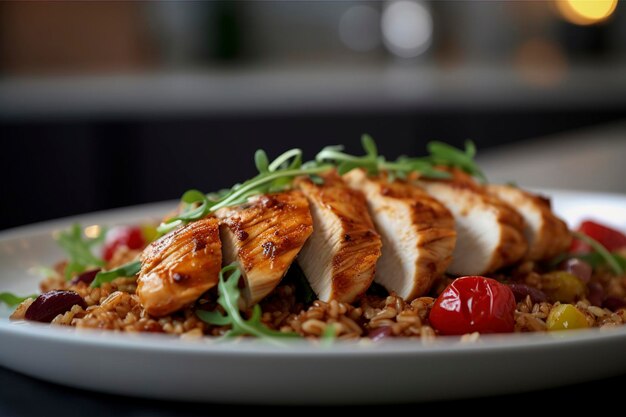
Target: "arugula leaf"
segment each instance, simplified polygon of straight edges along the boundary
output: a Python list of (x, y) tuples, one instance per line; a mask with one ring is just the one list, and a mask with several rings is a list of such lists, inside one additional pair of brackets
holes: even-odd
[[(214, 202), (209, 201), (208, 197), (203, 193), (197, 190), (193, 189), (185, 192), (180, 200), (186, 204), (186, 209), (178, 216), (169, 219), (157, 227), (157, 233), (164, 234), (174, 229), (183, 224), (196, 220), (198, 220), (206, 216), (210, 213), (210, 207)], [(196, 206), (197, 203), (201, 203), (200, 204)]]
[(464, 152), (454, 147), (442, 142), (436, 141), (428, 142), (427, 147), (431, 159), (435, 164), (455, 167), (464, 171), (467, 173), (480, 179), (483, 183), (488, 182), (484, 174), (473, 159), (476, 153), (476, 148), (474, 143), (468, 140), (465, 144), (465, 150)]
[(375, 142), (371, 136), (367, 134), (363, 134), (361, 138), (361, 142), (363, 147), (366, 152), (367, 155), (371, 157), (376, 158), (378, 157), (378, 151), (377, 146)]
[(39, 296), (37, 295), (19, 296), (9, 292), (4, 292), (0, 293), (0, 302), (6, 303), (9, 307), (13, 307), (21, 303), (25, 300), (29, 298), (36, 298)]
[(260, 149), (258, 150), (257, 150), (254, 157), (257, 170), (261, 173), (267, 173), (269, 170), (269, 160), (267, 155), (265, 151), (261, 149)]
[(227, 315), (223, 315), (216, 311), (210, 311), (197, 310), (196, 313), (200, 319), (209, 324), (221, 326), (231, 325), (231, 329), (223, 337), (232, 337), (244, 335), (273, 339), (278, 338), (297, 338), (300, 336), (295, 333), (288, 333), (272, 330), (266, 327), (261, 321), (262, 310), (258, 304), (253, 307), (251, 317), (247, 320), (242, 317), (239, 308), (239, 300), (241, 295), (238, 286), (239, 279), (241, 275), (241, 271), (239, 267), (235, 262), (221, 269), (219, 275), (218, 294), (219, 292), (218, 303), (225, 311)]
[(371, 175), (375, 175), (379, 172), (379, 164), (385, 160), (379, 157), (376, 144), (369, 135), (364, 134), (361, 139), (362, 145), (366, 153), (364, 156), (354, 156), (343, 152), (343, 146), (328, 146), (324, 148), (317, 154), (316, 159), (318, 163), (330, 162), (337, 166), (338, 173), (342, 175), (356, 168), (360, 168), (364, 169)]
[(335, 323), (329, 323), (331, 324), (327, 324), (322, 333), (320, 337), (320, 341), (323, 346), (329, 346), (333, 344), (336, 340), (337, 339), (336, 332), (336, 327)]
[(332, 166), (325, 164), (308, 164), (304, 166), (302, 162), (302, 151), (298, 149), (292, 149), (283, 153), (270, 163), (265, 152), (260, 150), (255, 153), (255, 163), (259, 171), (258, 175), (240, 184), (236, 184), (229, 190), (218, 193), (206, 195), (196, 190), (191, 190), (183, 195), (183, 201), (187, 205), (181, 214), (162, 223), (157, 229), (162, 236), (180, 226), (202, 218), (224, 207), (234, 206), (244, 203), (252, 196), (285, 190), (289, 188), (294, 178), (299, 176), (319, 174), (332, 168)]
[(100, 287), (103, 283), (112, 281), (120, 277), (132, 277), (139, 273), (141, 268), (141, 262), (138, 260), (136, 260), (107, 271), (102, 271), (98, 272), (90, 286), (93, 287)]
[(75, 273), (80, 273), (93, 266), (103, 267), (105, 264), (104, 260), (100, 259), (92, 253), (92, 247), (97, 244), (101, 243), (106, 233), (101, 233), (97, 239), (88, 239), (84, 237), (81, 225), (77, 223), (72, 225), (70, 229), (60, 232), (56, 240), (58, 244), (66, 253), (68, 257), (68, 264), (65, 273), (65, 277), (68, 281)]
[(618, 255), (610, 253), (603, 245), (594, 239), (587, 235), (581, 232), (576, 231), (572, 232), (574, 237), (588, 244), (606, 263), (613, 271), (617, 275), (622, 275), (626, 269), (620, 262), (617, 257)]
[(401, 158), (389, 163), (379, 152), (375, 142), (370, 135), (363, 134), (361, 140), (365, 155), (356, 156), (345, 153), (343, 146), (326, 146), (316, 156), (315, 161), (302, 162), (302, 150), (292, 149), (278, 156), (274, 161), (270, 162), (265, 151), (257, 150), (254, 158), (256, 167), (259, 172), (256, 176), (223, 192), (205, 195), (196, 190), (191, 190), (182, 197), (186, 205), (181, 214), (162, 223), (157, 229), (160, 234), (165, 234), (185, 224), (202, 218), (222, 208), (244, 204), (251, 196), (283, 191), (290, 188), (294, 179), (299, 176), (308, 176), (316, 183), (320, 182), (319, 174), (335, 167), (340, 176), (356, 168), (361, 168), (371, 175), (376, 175), (380, 171), (387, 171), (390, 181), (399, 178), (406, 179), (412, 172), (419, 172), (421, 177), (433, 179), (451, 179), (451, 174), (438, 169), (439, 165), (452, 166), (461, 169), (486, 182), (484, 175), (473, 160), (476, 153), (476, 148), (473, 142), (467, 140), (465, 152), (440, 142), (432, 142), (428, 144), (430, 155), (423, 158)]
[(427, 147), (430, 155), (426, 157), (416, 158), (400, 157), (394, 161), (386, 161), (384, 157), (379, 155), (375, 142), (369, 135), (362, 135), (362, 145), (366, 153), (363, 157), (346, 154), (341, 146), (327, 146), (316, 157), (317, 162), (331, 162), (337, 166), (338, 173), (342, 175), (356, 168), (361, 168), (365, 170), (371, 175), (375, 175), (380, 171), (386, 171), (388, 175), (388, 180), (392, 181), (398, 178), (407, 178), (410, 173), (419, 172), (421, 177), (431, 179), (448, 179), (453, 176), (449, 173), (436, 168), (441, 165), (458, 168), (478, 178), (483, 182), (487, 182), (485, 176), (473, 159), (476, 154), (476, 145), (471, 141), (467, 141), (465, 152), (444, 143), (435, 141), (428, 143)]

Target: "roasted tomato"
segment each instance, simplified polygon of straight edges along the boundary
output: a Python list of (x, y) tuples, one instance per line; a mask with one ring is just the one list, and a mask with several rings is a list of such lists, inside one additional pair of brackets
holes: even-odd
[(429, 319), (431, 324), (441, 335), (460, 335), (473, 332), (488, 333), (500, 333), (513, 332), (515, 321), (514, 316), (516, 305), (514, 294), (509, 287), (493, 279), (477, 276), (470, 276), (457, 279), (451, 283), (437, 299), (430, 313)]
[(103, 249), (103, 257), (106, 261), (110, 261), (118, 247), (125, 246), (131, 249), (142, 249), (146, 243), (144, 236), (140, 227), (134, 226), (122, 226), (111, 229), (107, 234)]
[[(582, 223), (578, 230), (583, 233), (602, 244), (606, 249), (612, 252), (626, 247), (626, 235), (616, 230), (593, 221), (588, 220), (583, 222)], [(579, 240), (574, 240), (570, 248), (570, 252), (577, 253), (586, 253), (591, 251), (591, 248), (585, 243)]]

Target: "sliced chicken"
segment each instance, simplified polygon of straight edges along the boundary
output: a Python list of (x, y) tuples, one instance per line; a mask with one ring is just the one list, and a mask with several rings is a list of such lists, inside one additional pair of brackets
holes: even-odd
[(375, 281), (405, 299), (411, 300), (428, 292), (433, 282), (445, 272), (451, 262), (456, 240), (456, 235), (453, 216), (444, 206), (421, 189), (405, 181), (397, 181), (389, 182), (384, 174), (374, 177), (368, 177), (367, 173), (360, 169), (355, 169), (342, 177), (353, 188), (364, 193), (377, 230), (382, 238), (382, 254), (377, 263)]
[(299, 190), (280, 193), (260, 196), (241, 206), (219, 210), (216, 214), (221, 220), (221, 237), (223, 244), (224, 263), (238, 262), (241, 266), (242, 274), (246, 284), (243, 293), (246, 305), (251, 307), (271, 292), (279, 283), (313, 231), (311, 216), (307, 200)]
[(314, 231), (302, 250), (298, 261), (312, 288), (322, 301), (336, 300), (342, 302), (352, 302), (369, 288), (374, 278), (376, 263), (381, 254), (381, 239), (375, 230), (363, 193), (351, 189), (334, 171), (323, 176), (323, 184), (317, 185), (307, 178), (300, 178), (295, 182), (309, 201), (313, 219)]
[(194, 302), (205, 292), (217, 284), (222, 262), (221, 245), (219, 234), (219, 223), (216, 218), (208, 217), (182, 227), (152, 243), (145, 249), (142, 255), (142, 265), (138, 281), (137, 294), (143, 307), (152, 315), (159, 317), (172, 313)]
[(452, 262), (448, 270), (450, 274), (462, 276), (469, 275), (481, 275), (493, 272), (503, 267), (511, 265), (523, 258), (528, 248), (524, 234), (524, 220), (511, 206), (486, 192), (485, 188), (477, 184), (467, 175), (458, 171), (452, 171), (455, 177), (451, 180), (440, 181), (426, 180), (416, 181), (419, 185), (448, 208), (455, 218), (457, 241)]
[(566, 224), (553, 213), (549, 200), (512, 186), (504, 185), (488, 185), (487, 191), (512, 206), (524, 218), (526, 226), (524, 232), (530, 248), (525, 258), (533, 261), (550, 259), (566, 251), (571, 244), (572, 236)]

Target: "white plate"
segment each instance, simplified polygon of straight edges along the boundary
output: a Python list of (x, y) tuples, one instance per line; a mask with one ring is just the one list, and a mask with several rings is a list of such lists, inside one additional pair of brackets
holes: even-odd
[[(163, 336), (105, 333), (7, 321), (8, 308), (0, 309), (0, 365), (42, 379), (81, 388), (106, 392), (166, 399), (244, 403), (300, 404), (363, 403), (385, 403), (471, 397), (538, 389), (610, 376), (626, 372), (626, 327), (607, 331), (591, 330), (550, 334), (486, 336), (477, 344), (460, 344), (457, 339), (443, 339), (434, 344), (425, 345), (418, 341), (394, 341), (383, 343), (336, 344), (328, 347), (306, 344), (271, 346), (254, 341), (238, 342), (185, 341)], [(130, 223), (166, 212), (172, 203), (152, 205), (100, 213), (20, 228), (0, 233), (0, 291), (28, 293), (36, 290), (38, 278), (25, 273), (29, 267), (53, 262), (62, 256), (51, 238), (52, 233), (79, 220), (83, 225)], [(585, 217), (594, 217), (626, 230), (626, 196), (604, 194), (552, 191), (555, 209), (573, 225)]]

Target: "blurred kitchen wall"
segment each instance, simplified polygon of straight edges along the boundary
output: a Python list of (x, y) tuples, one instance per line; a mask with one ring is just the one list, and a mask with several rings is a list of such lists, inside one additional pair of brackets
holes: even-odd
[(534, 138), (622, 120), (626, 114), (626, 6), (617, 0), (507, 1), (435, 1), (399, 0), (378, 2), (0, 2), (0, 134), (3, 146), (0, 159), (3, 178), (0, 228), (86, 211), (179, 197), (186, 188), (220, 189), (253, 174), (252, 153), (260, 146), (275, 154), (289, 147), (302, 147), (310, 158), (324, 144), (344, 143), (357, 152), (359, 135), (367, 131), (379, 140), (382, 151), (392, 157), (423, 152), (425, 140), (440, 139), (459, 145), (467, 138), (475, 139), (481, 152)]

